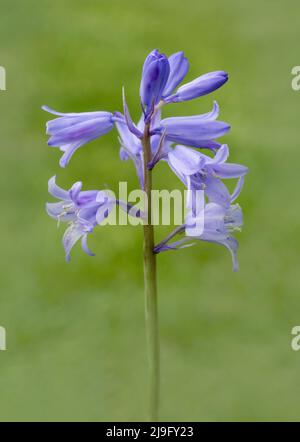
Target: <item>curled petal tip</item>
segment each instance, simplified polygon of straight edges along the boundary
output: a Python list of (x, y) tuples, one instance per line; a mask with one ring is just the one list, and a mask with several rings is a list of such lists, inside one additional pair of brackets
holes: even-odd
[(67, 160), (66, 160), (63, 158), (62, 157), (59, 161), (59, 164), (61, 168), (66, 168), (66, 167), (68, 164)]
[(81, 242), (82, 248), (86, 254), (87, 254), (92, 257), (93, 257), (97, 256), (89, 249), (87, 242), (87, 235), (84, 235), (82, 238)]
[(43, 111), (50, 113), (55, 113), (57, 112), (53, 110), (53, 109), (46, 105), (42, 105), (41, 108)]
[(54, 110), (48, 106), (46, 105), (44, 105), (40, 108), (43, 110), (54, 115), (61, 116), (65, 115), (61, 113)]

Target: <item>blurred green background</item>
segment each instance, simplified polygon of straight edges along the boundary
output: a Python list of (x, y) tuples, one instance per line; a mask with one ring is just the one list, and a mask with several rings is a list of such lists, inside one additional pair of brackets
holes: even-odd
[[(69, 167), (63, 171), (58, 168), (59, 151), (47, 148), (44, 126), (48, 116), (39, 109), (43, 103), (62, 111), (121, 110), (121, 86), (125, 85), (129, 105), (134, 118), (139, 116), (138, 92), (142, 63), (149, 51), (156, 47), (167, 54), (183, 49), (191, 63), (188, 80), (214, 69), (226, 69), (230, 74), (230, 81), (224, 88), (207, 97), (168, 108), (165, 113), (181, 115), (205, 112), (211, 109), (213, 98), (221, 105), (221, 118), (232, 123), (232, 132), (225, 138), (231, 148), (231, 160), (248, 165), (251, 171), (239, 201), (244, 210), (245, 224), (240, 240), (240, 273), (232, 274), (230, 256), (223, 247), (203, 243), (184, 251), (163, 254), (158, 258), (159, 294), (162, 363), (162, 420), (229, 421), (300, 420), (299, 386), (300, 354), (291, 350), (291, 328), (300, 323), (300, 287), (299, 124), (300, 93), (291, 89), (291, 68), (299, 63), (299, 3), (295, 0), (238, 1), (124, 0), (105, 1), (79, 0), (0, 0), (0, 64), (7, 69), (7, 92), (0, 92), (1, 202), (0, 324), (6, 328), (8, 350), (0, 353), (0, 421), (44, 421), (143, 420), (147, 418), (147, 364), (145, 344), (141, 229), (134, 227), (105, 227), (90, 237), (90, 246), (98, 255), (91, 259), (75, 247), (70, 265), (65, 264), (61, 240), (63, 226), (57, 231), (55, 222), (45, 215), (44, 204), (50, 199), (47, 193), (47, 180), (56, 173), (59, 185), (69, 187), (75, 180), (83, 180), (85, 188), (117, 187), (119, 180), (127, 181), (132, 189), (137, 185), (132, 164), (120, 162), (115, 132), (85, 146), (76, 153)], [(178, 181), (163, 164), (155, 172), (155, 187), (177, 188)], [(156, 238), (162, 238), (163, 232), (159, 227)]]

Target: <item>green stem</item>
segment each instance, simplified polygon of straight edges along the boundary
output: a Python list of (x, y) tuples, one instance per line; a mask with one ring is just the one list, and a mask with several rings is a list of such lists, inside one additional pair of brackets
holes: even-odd
[(147, 166), (151, 159), (151, 150), (149, 129), (149, 125), (146, 125), (143, 139), (144, 163), (144, 189), (147, 196), (148, 207), (147, 214), (147, 220), (144, 224), (144, 272), (145, 294), (145, 311), (146, 327), (148, 346), (149, 373), (150, 377), (150, 421), (154, 422), (158, 421), (159, 395), (160, 384), (159, 351), (159, 339), (158, 322), (157, 299), (156, 266), (156, 256), (154, 253), (154, 229), (151, 220), (151, 216), (152, 210), (151, 205), (152, 173)]

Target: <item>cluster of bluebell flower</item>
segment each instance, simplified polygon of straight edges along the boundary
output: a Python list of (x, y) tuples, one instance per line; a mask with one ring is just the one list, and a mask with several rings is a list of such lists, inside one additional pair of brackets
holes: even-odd
[[(218, 139), (229, 131), (230, 127), (227, 123), (218, 120), (220, 106), (215, 102), (211, 112), (198, 115), (162, 119), (161, 112), (164, 105), (186, 101), (211, 93), (223, 85), (228, 79), (228, 75), (222, 71), (216, 71), (201, 76), (190, 82), (178, 87), (185, 77), (189, 68), (189, 63), (182, 51), (167, 57), (154, 49), (147, 57), (144, 63), (140, 88), (140, 96), (142, 108), (142, 115), (137, 125), (132, 121), (123, 92), (123, 113), (97, 112), (61, 114), (46, 107), (43, 109), (59, 117), (47, 123), (47, 132), (50, 136), (49, 145), (60, 149), (63, 153), (60, 162), (61, 167), (66, 167), (75, 151), (85, 144), (105, 134), (116, 127), (121, 144), (120, 153), (121, 160), (131, 159), (135, 166), (141, 189), (144, 189), (144, 177), (145, 157), (142, 143), (145, 127), (149, 128), (151, 157), (146, 166), (151, 171), (159, 161), (165, 161), (184, 184), (188, 190), (204, 190), (206, 198), (206, 204), (202, 212), (196, 215), (204, 217), (204, 230), (192, 238), (221, 244), (228, 248), (232, 254), (234, 270), (238, 269), (236, 255), (238, 244), (232, 233), (242, 226), (242, 213), (240, 207), (234, 202), (241, 192), (247, 168), (241, 165), (228, 163), (229, 150), (227, 145), (219, 143)], [(58, 188), (53, 177), (48, 184), (50, 193), (61, 201), (47, 205), (48, 214), (58, 220), (69, 222), (63, 241), (68, 260), (71, 248), (81, 238), (84, 251), (91, 254), (87, 246), (87, 236), (110, 212), (115, 204), (121, 204), (126, 209), (126, 202), (119, 202), (110, 198), (106, 191), (81, 191), (82, 183), (77, 183), (68, 191)], [(186, 246), (192, 239), (187, 235), (178, 241), (170, 242), (175, 235), (171, 235), (154, 248), (155, 253)], [(231, 195), (221, 179), (237, 178), (237, 186)], [(184, 225), (176, 233), (182, 233), (195, 222), (195, 215), (188, 212)], [(205, 155), (198, 149), (209, 149), (212, 155)]]

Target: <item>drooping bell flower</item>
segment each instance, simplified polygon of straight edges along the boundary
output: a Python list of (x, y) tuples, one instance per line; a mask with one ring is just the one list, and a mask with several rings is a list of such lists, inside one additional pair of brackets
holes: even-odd
[(215, 71), (203, 75), (190, 82), (183, 85), (179, 87), (177, 91), (172, 95), (168, 96), (163, 100), (167, 103), (172, 103), (186, 101), (190, 100), (209, 94), (224, 85), (228, 80), (228, 74), (223, 71)]
[(232, 202), (232, 196), (221, 179), (238, 179), (236, 190), (233, 194), (237, 199), (237, 192), (241, 191), (243, 182), (242, 179), (248, 173), (248, 168), (242, 165), (227, 162), (229, 154), (229, 150), (227, 145), (222, 145), (213, 158), (191, 149), (184, 146), (178, 145), (168, 153), (168, 163), (171, 168), (185, 185), (190, 190), (204, 190), (204, 191), (210, 202), (216, 203), (228, 208)]
[(66, 167), (75, 151), (85, 144), (109, 132), (114, 127), (113, 116), (110, 112), (105, 112), (71, 113), (60, 113), (53, 110), (46, 106), (43, 106), (43, 109), (48, 112), (59, 117), (48, 122), (46, 126), (48, 135), (50, 135), (48, 145), (52, 147), (57, 147), (64, 153), (60, 160), (60, 167)]
[(233, 271), (238, 271), (238, 265), (237, 255), (238, 247), (238, 242), (233, 235), (235, 231), (240, 231), (243, 223), (243, 217), (241, 208), (238, 204), (232, 205), (227, 208), (221, 205), (214, 203), (208, 203), (196, 216), (190, 211), (187, 215), (184, 225), (177, 229), (179, 234), (185, 232), (186, 236), (174, 242), (164, 241), (156, 246), (154, 250), (156, 254), (170, 250), (177, 250), (194, 245), (194, 241), (197, 240), (220, 244), (226, 247), (231, 252), (233, 267)]
[(63, 244), (65, 251), (67, 261), (70, 261), (70, 254), (71, 250), (77, 241), (81, 238), (82, 248), (88, 254), (93, 256), (87, 245), (87, 238), (88, 234), (92, 233), (97, 224), (100, 224), (113, 208), (116, 202), (107, 192), (95, 190), (87, 191), (82, 191), (82, 183), (78, 182), (73, 185), (70, 190), (65, 190), (57, 186), (55, 176), (49, 180), (48, 187), (49, 193), (60, 201), (55, 203), (47, 203), (46, 208), (48, 215), (60, 222), (68, 222), (69, 226), (65, 232), (63, 239)]
[(212, 111), (208, 113), (198, 115), (182, 117), (172, 117), (161, 120), (159, 128), (156, 129), (152, 132), (159, 133), (166, 132), (166, 139), (175, 143), (177, 143), (198, 148), (207, 148), (213, 150), (217, 149), (222, 145), (216, 141), (218, 138), (226, 134), (230, 129), (230, 124), (217, 120), (219, 109), (217, 103), (215, 103)]
[(187, 240), (193, 240), (195, 239), (219, 244), (225, 246), (231, 253), (234, 271), (238, 270), (237, 252), (238, 248), (238, 242), (233, 235), (233, 232), (240, 231), (243, 223), (243, 217), (241, 208), (238, 204), (232, 205), (228, 208), (214, 203), (208, 203), (205, 207), (204, 211), (197, 216), (203, 217), (204, 224), (204, 228), (198, 236), (197, 230), (193, 231), (193, 227), (198, 224), (201, 225), (190, 212), (186, 218), (185, 227), (187, 235), (193, 235), (191, 236), (187, 236)]

